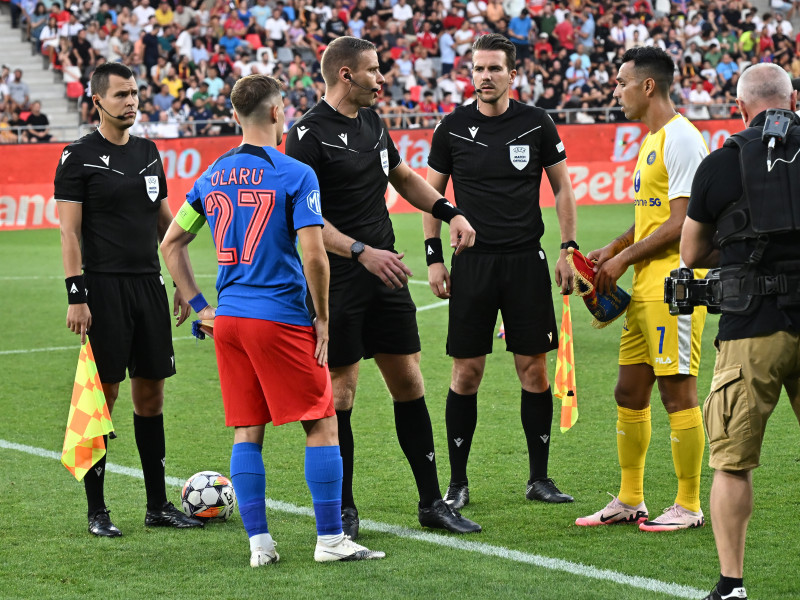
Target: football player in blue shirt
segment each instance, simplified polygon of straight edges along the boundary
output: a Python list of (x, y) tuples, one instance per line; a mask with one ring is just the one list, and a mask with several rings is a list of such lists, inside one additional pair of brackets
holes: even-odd
[[(214, 339), (227, 425), (235, 427), (231, 461), (231, 475), (245, 529), (250, 539), (251, 566), (256, 567), (277, 562), (279, 558), (267, 526), (265, 498), (265, 470), (261, 452), (266, 422), (276, 425), (300, 420), (307, 434), (305, 475), (313, 500), (318, 536), (314, 557), (318, 562), (383, 558), (385, 553), (368, 550), (343, 535), (341, 521), (342, 465), (329, 371), (327, 367), (329, 266), (322, 241), (319, 187), (313, 170), (275, 149), (282, 139), (284, 119), (280, 82), (268, 76), (251, 75), (238, 80), (231, 94), (235, 118), (243, 130), (242, 144), (219, 157), (196, 182), (162, 242), (164, 260), (177, 285), (202, 320), (214, 319)], [(198, 289), (190, 264), (187, 247), (207, 220), (212, 231), (219, 266), (217, 280), (218, 308), (210, 306)], [(312, 321), (305, 303), (308, 288), (317, 317)], [(298, 238), (305, 257), (302, 265), (295, 243)]]

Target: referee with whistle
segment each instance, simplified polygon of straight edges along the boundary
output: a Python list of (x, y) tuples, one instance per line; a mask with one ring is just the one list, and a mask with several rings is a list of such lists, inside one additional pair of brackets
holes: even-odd
[[(166, 178), (155, 143), (129, 134), (138, 108), (137, 84), (130, 69), (118, 63), (107, 63), (95, 69), (91, 82), (94, 102), (101, 112), (101, 123), (98, 130), (65, 147), (60, 157), (54, 183), (60, 221), (63, 260), (68, 298), (67, 327), (84, 340), (89, 335), (108, 407), (112, 411), (127, 370), (130, 376), (135, 438), (141, 461), (147, 498), (145, 526), (202, 527), (202, 521), (187, 516), (167, 501), (165, 485), (165, 442), (162, 410), (165, 378), (175, 374), (168, 301), (158, 258), (158, 246), (173, 218), (167, 202)], [(105, 456), (85, 475), (84, 482), (88, 505), (89, 533), (104, 537), (118, 537), (123, 533), (111, 522), (104, 498)], [(178, 325), (189, 316), (189, 305), (175, 293), (174, 310)]]
[(552, 503), (572, 502), (574, 498), (561, 492), (548, 476), (549, 443), (553, 413), (553, 399), (547, 375), (546, 353), (559, 347), (547, 260), (539, 242), (544, 230), (538, 194), (544, 169), (554, 194), (562, 241), (554, 275), (563, 295), (572, 292), (573, 276), (566, 260), (567, 248), (575, 247), (576, 215), (575, 200), (566, 165), (566, 155), (552, 119), (540, 108), (526, 106), (509, 98), (509, 89), (515, 78), (516, 46), (500, 34), (485, 34), (473, 43), (473, 82), (478, 100), (445, 116), (434, 132), (428, 166), (427, 181), (442, 194), (452, 176), (456, 203), (476, 229), (475, 245), (452, 259), (450, 273), (445, 266), (440, 237), (441, 222), (432, 215), (422, 215), (430, 287), (436, 296), (450, 299), (447, 353), (454, 358), (451, 383), (446, 402), (446, 419), (451, 477), (445, 501), (456, 509), (469, 503), (467, 463), (477, 420), (477, 392), (483, 376), (487, 354), (491, 353), (498, 310), (503, 314), (507, 350), (513, 353), (516, 371), (521, 384), (521, 418), (529, 453), (529, 476), (525, 498)]

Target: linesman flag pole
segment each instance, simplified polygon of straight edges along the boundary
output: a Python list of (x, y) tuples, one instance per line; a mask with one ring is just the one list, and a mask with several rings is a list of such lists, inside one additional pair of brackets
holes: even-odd
[(106, 453), (106, 449), (103, 436), (114, 430), (89, 340), (81, 348), (75, 378), (71, 403), (63, 446), (61, 460), (65, 467), (80, 482), (86, 474)]
[(578, 412), (575, 379), (575, 368), (571, 316), (568, 295), (564, 295), (561, 326), (560, 328), (555, 380), (555, 390), (554, 395), (562, 401), (560, 424), (560, 429), (563, 434), (577, 422)]

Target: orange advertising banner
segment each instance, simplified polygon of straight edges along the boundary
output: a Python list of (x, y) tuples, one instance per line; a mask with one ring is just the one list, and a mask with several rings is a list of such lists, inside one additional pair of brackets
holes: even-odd
[[(646, 133), (644, 126), (637, 123), (622, 124), (561, 125), (558, 129), (566, 148), (570, 175), (578, 204), (627, 202), (633, 199), (631, 178), (640, 144)], [(65, 143), (0, 146), (0, 231), (8, 230), (58, 227), (57, 207), (53, 195), (53, 175)], [(168, 180), (169, 200), (173, 213), (177, 211), (194, 182), (218, 156), (239, 143), (237, 137), (215, 137), (156, 140)], [(433, 130), (392, 130), (391, 135), (402, 159), (424, 177)], [(728, 136), (744, 128), (741, 120), (696, 121), (711, 151), (719, 148)], [(391, 213), (416, 211), (390, 187), (386, 199)], [(542, 185), (540, 202), (542, 206), (553, 206), (554, 200), (549, 185)], [(452, 188), (446, 193), (452, 201)]]

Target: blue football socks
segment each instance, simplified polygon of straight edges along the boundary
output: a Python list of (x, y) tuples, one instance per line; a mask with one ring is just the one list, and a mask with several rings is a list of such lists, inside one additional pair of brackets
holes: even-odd
[(341, 519), (341, 497), (342, 491), (343, 465), (339, 446), (306, 447), (305, 459), (305, 474), (308, 487), (311, 492), (316, 521), (318, 535), (322, 536), (337, 535), (342, 533)]

